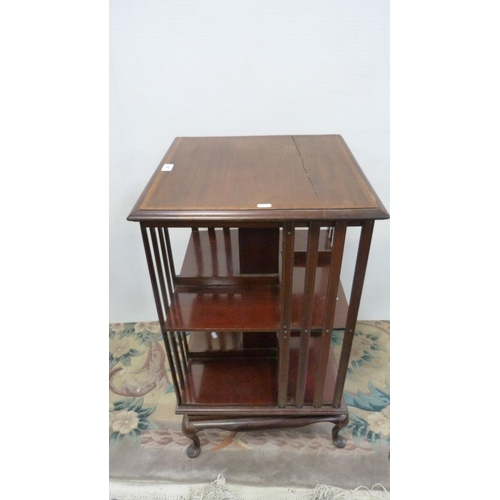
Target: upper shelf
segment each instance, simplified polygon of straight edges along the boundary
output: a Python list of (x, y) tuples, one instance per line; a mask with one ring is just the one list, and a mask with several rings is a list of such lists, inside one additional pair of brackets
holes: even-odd
[(277, 331), (279, 327), (279, 286), (264, 285), (263, 286), (243, 287), (238, 286), (224, 287), (177, 287), (167, 316), (166, 325), (167, 330), (186, 331), (205, 330), (226, 331), (251, 331), (258, 330)]
[[(166, 329), (178, 331), (278, 331), (280, 327), (280, 301), (278, 285), (259, 285), (250, 287), (242, 285), (224, 287), (180, 286), (176, 288), (166, 322)], [(313, 330), (322, 328), (325, 305), (326, 285), (326, 268), (318, 268), (313, 303)], [(294, 289), (292, 297), (292, 329), (299, 329), (301, 324), (303, 301), (304, 268), (295, 268), (294, 273)], [(340, 283), (334, 324), (334, 328), (344, 328), (347, 315), (347, 301), (341, 284)]]
[[(180, 274), (181, 282), (192, 277), (203, 278), (228, 278), (232, 276), (238, 276), (240, 273), (238, 229), (233, 228), (193, 231), (189, 239)], [(295, 243), (296, 265), (303, 265), (307, 248), (307, 231), (298, 229), (295, 233)], [(327, 230), (323, 229), (320, 234), (319, 247), (320, 253), (329, 252), (330, 248), (330, 242)]]
[[(236, 229), (227, 230), (217, 229), (212, 231), (193, 231), (190, 237), (181, 272), (177, 278), (178, 284), (175, 290), (166, 323), (167, 329), (182, 331), (205, 331), (209, 329), (217, 331), (277, 331), (280, 327), (280, 301), (278, 275), (239, 275), (239, 245)], [(315, 289), (313, 301), (313, 329), (322, 328), (328, 279), (328, 267), (324, 266), (330, 253), (330, 245), (327, 229), (320, 232), (319, 259), (320, 264), (316, 270)], [(295, 265), (293, 275), (292, 302), (292, 328), (297, 329), (301, 327), (305, 273), (303, 254), (307, 247), (306, 231), (297, 230), (295, 241)], [(341, 283), (338, 292), (334, 328), (344, 328), (347, 315), (348, 304)]]

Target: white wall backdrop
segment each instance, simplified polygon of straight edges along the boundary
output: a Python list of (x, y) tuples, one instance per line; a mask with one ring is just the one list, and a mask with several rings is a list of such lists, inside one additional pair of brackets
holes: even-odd
[[(384, 204), (390, 211), (389, 194), (389, 0), (270, 1), (254, 0), (110, 0), (110, 131), (109, 322), (152, 321), (156, 316), (138, 223), (127, 222), (126, 217), (175, 136), (323, 134), (342, 134)], [(389, 221), (376, 222), (359, 319), (389, 319)], [(174, 254), (179, 265), (185, 243), (184, 232), (178, 231), (173, 238)]]

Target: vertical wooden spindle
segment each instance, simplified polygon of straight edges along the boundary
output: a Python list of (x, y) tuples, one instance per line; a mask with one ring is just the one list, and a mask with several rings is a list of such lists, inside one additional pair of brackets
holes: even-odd
[(373, 220), (363, 221), (362, 225), (354, 274), (343, 340), (340, 359), (337, 374), (333, 400), (333, 407), (338, 408), (341, 402), (349, 360), (359, 308), (369, 254), (370, 247), (374, 224)]
[(304, 286), (301, 327), (297, 381), (297, 388), (295, 401), (296, 407), (302, 407), (304, 402), (307, 378), (307, 373), (309, 354), (309, 349), (312, 323), (315, 281), (318, 258), (318, 254), (320, 227), (320, 223), (312, 222), (309, 227)]
[(333, 235), (333, 242), (331, 252), (330, 263), (328, 273), (328, 280), (325, 304), (325, 309), (318, 366), (316, 378), (315, 392), (313, 402), (313, 406), (318, 407), (322, 405), (324, 389), (331, 343), (331, 339), (335, 315), (335, 311), (339, 286), (346, 232), (346, 225), (345, 221), (337, 221)]
[(283, 253), (280, 285), (281, 307), (281, 319), (279, 337), (279, 355), (278, 378), (278, 406), (282, 407), (286, 406), (288, 386), (289, 367), (290, 333), (291, 320), (292, 298), (293, 275), (294, 255), (294, 244), (295, 228), (293, 222), (285, 222), (283, 228)]

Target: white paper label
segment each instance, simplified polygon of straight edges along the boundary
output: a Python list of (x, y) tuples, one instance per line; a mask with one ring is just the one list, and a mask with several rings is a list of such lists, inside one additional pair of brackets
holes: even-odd
[(215, 332), (211, 332), (211, 334), (212, 338), (216, 339), (217, 337), (217, 333)]
[(257, 207), (260, 208), (271, 208), (272, 206), (272, 204), (268, 203), (261, 203), (257, 204)]
[(175, 164), (164, 164), (162, 168), (162, 171), (171, 171), (173, 169), (174, 165)]

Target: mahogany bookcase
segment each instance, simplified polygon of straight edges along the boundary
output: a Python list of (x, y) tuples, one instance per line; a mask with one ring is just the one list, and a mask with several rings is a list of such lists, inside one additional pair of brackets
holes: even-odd
[[(139, 222), (155, 301), (177, 399), (176, 413), (183, 415), (182, 432), (193, 441), (187, 451), (188, 457), (197, 457), (201, 450), (197, 432), (204, 429), (249, 430), (304, 426), (316, 422), (333, 422), (332, 438), (335, 445), (343, 448), (345, 441), (338, 431), (348, 423), (348, 411), (342, 397), (375, 221), (390, 217), (345, 143), (340, 135), (224, 137), (176, 137), (127, 219)], [(358, 243), (348, 302), (341, 281), (346, 234), (354, 228)], [(190, 228), (189, 242), (181, 269), (175, 269), (169, 228)], [(340, 358), (336, 361), (331, 341), (333, 329), (344, 329)]]

